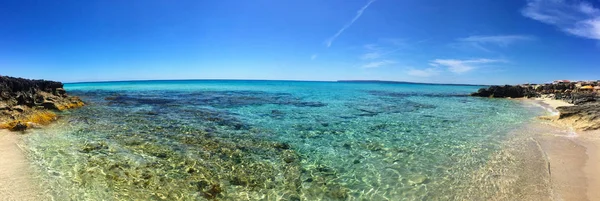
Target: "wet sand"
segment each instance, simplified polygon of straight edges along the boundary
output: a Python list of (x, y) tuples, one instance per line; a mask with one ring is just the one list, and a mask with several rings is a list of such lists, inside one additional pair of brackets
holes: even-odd
[(0, 130), (0, 200), (4, 201), (38, 200), (45, 200), (39, 187), (34, 184), (36, 184), (32, 176), (29, 164), (22, 150), (17, 144), (19, 139), (19, 135), (5, 130)]
[[(551, 120), (545, 120), (536, 125), (534, 129), (539, 134), (534, 137), (547, 157), (549, 162), (549, 169), (554, 200), (567, 200), (571, 201), (586, 200), (600, 200), (600, 153), (598, 147), (600, 147), (600, 131), (576, 131), (571, 126), (558, 123)], [(556, 107), (561, 106), (568, 106), (568, 103), (556, 100), (542, 99), (538, 99), (540, 105), (541, 105), (551, 112), (556, 111)]]

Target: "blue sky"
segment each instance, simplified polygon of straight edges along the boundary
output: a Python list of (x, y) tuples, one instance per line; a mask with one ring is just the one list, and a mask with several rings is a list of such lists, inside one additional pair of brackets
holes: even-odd
[(0, 1), (0, 74), (15, 76), (58, 80), (67, 82), (84, 81), (154, 79), (261, 79), (318, 80), (369, 79), (447, 83), (509, 84), (531, 82), (544, 82), (560, 79), (586, 80), (600, 78), (600, 1), (540, 0), (333, 0), (261, 0), (161, 1), (153, 0), (53, 1)]

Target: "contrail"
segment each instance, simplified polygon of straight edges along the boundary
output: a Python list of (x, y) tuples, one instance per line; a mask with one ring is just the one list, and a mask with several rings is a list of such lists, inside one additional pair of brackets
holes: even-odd
[(334, 35), (327, 40), (325, 42), (327, 47), (330, 47), (334, 40), (340, 35), (348, 28), (357, 20), (360, 18), (363, 13), (372, 3), (376, 1), (377, 0), (370, 0), (368, 3), (359, 10), (358, 10), (356, 15), (350, 22), (345, 25)]

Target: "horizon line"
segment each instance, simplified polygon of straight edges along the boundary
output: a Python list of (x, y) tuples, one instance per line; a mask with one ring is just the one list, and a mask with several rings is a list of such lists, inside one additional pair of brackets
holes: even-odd
[(151, 80), (153, 79), (130, 80), (116, 80), (90, 81), (68, 82), (62, 82), (65, 84), (75, 84), (98, 83), (125, 82), (141, 82), (164, 81), (273, 81), (296, 82), (329, 82), (334, 83), (338, 82), (359, 83), (371, 82), (375, 83), (402, 84), (413, 84), (436, 85), (450, 85), (473, 86), (492, 86), (489, 84), (482, 84), (460, 83), (453, 83), (415, 82), (405, 81), (383, 80), (371, 80), (367, 79), (363, 80), (360, 79), (356, 80), (305, 80), (281, 79), (226, 79), (222, 78), (214, 79), (204, 79), (200, 78), (198, 79), (159, 79)]

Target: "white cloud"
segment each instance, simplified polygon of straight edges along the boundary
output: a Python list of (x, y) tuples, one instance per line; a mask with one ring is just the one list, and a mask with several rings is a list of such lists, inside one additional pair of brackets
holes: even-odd
[(383, 60), (381, 61), (376, 61), (364, 64), (364, 65), (361, 66), (364, 68), (375, 68), (392, 64), (394, 64), (397, 62), (390, 60)]
[(430, 65), (438, 67), (441, 66), (447, 67), (449, 71), (455, 73), (459, 74), (468, 72), (473, 70), (479, 67), (478, 65), (492, 63), (505, 62), (504, 60), (482, 59), (463, 60), (449, 59), (436, 59), (432, 61), (431, 61)]
[(318, 56), (317, 54), (314, 54), (311, 56), (311, 60), (315, 60)]
[(331, 37), (325, 41), (326, 46), (329, 47), (330, 47), (335, 39), (340, 35), (348, 28), (357, 20), (360, 18), (363, 13), (375, 0), (369, 0), (367, 4), (357, 11), (356, 15), (355, 16), (351, 21), (346, 24)]
[(576, 36), (592, 39), (600, 40), (600, 9), (596, 8), (591, 4), (585, 1), (563, 0), (527, 0), (527, 5), (522, 11), (523, 15), (532, 19), (548, 24), (556, 26), (563, 31)]
[(502, 46), (507, 46), (516, 42), (523, 41), (534, 40), (535, 38), (531, 36), (519, 35), (495, 35), (491, 36), (471, 36), (464, 38), (457, 39), (458, 41), (463, 42), (478, 44), (482, 45), (483, 44), (492, 44)]
[(408, 75), (419, 77), (429, 77), (438, 75), (440, 72), (438, 69), (434, 68), (428, 68), (420, 70), (418, 69), (412, 69), (407, 72)]

